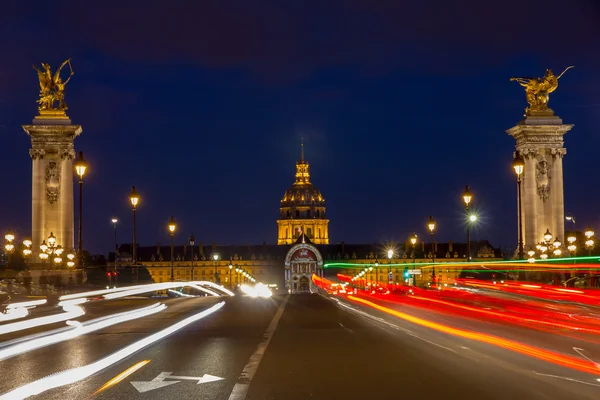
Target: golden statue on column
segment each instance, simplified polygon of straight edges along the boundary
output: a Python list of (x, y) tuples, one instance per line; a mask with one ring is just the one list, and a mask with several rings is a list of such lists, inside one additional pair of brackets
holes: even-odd
[[(71, 63), (71, 59), (69, 58), (61, 64), (61, 66), (52, 74), (50, 65), (46, 63), (41, 64), (41, 69), (34, 65), (33, 68), (38, 72), (38, 76), (40, 87), (40, 94), (37, 102), (39, 105), (38, 109), (41, 115), (45, 115), (64, 116), (67, 109), (64, 93), (65, 87), (70, 80), (74, 73)], [(62, 69), (68, 64), (70, 71), (69, 76), (63, 81), (61, 74)]]
[(555, 76), (551, 70), (547, 69), (544, 77), (540, 78), (524, 77), (514, 77), (509, 80), (511, 81), (515, 81), (525, 88), (526, 96), (529, 106), (526, 110), (526, 115), (529, 116), (536, 113), (547, 114), (545, 113), (553, 114), (552, 110), (548, 108), (549, 94), (555, 91), (558, 86), (558, 81), (566, 71), (575, 67), (573, 66), (568, 66), (559, 76)]

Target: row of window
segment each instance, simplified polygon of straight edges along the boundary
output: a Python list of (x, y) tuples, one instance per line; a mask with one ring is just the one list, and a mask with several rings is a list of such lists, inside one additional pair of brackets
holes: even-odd
[[(325, 217), (325, 212), (320, 212), (322, 211), (317, 209), (313, 214), (310, 209), (303, 211), (299, 210), (295, 210), (294, 214), (296, 218), (307, 217), (305, 218), (310, 218), (313, 216), (318, 218), (321, 217)], [(292, 216), (292, 211), (288, 210), (286, 212), (282, 212), (282, 218), (284, 217), (291, 218)]]

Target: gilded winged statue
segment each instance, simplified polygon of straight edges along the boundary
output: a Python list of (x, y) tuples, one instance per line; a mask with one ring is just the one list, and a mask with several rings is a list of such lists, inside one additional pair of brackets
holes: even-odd
[(529, 103), (529, 107), (525, 110), (528, 115), (533, 111), (541, 111), (548, 110), (549, 94), (555, 91), (558, 86), (558, 81), (566, 71), (575, 67), (573, 66), (568, 66), (559, 76), (555, 76), (551, 70), (547, 69), (543, 78), (521, 77), (514, 77), (509, 80), (511, 81), (515, 81), (525, 88), (527, 102)]
[[(39, 103), (38, 111), (55, 110), (64, 111), (68, 109), (64, 99), (64, 93), (65, 87), (70, 80), (74, 73), (71, 63), (71, 59), (70, 58), (63, 62), (53, 75), (52, 74), (50, 65), (46, 63), (41, 64), (41, 69), (34, 65), (33, 68), (37, 71), (40, 87), (40, 96), (36, 103)], [(63, 81), (60, 74), (62, 70), (68, 64), (70, 71), (70, 73), (67, 79)], [(58, 102), (57, 106), (54, 105)]]

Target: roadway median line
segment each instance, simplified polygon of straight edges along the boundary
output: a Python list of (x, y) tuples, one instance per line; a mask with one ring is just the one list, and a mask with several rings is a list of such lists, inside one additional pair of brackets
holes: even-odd
[(260, 363), (276, 329), (283, 313), (290, 295), (287, 295), (283, 301), (262, 337), (262, 339), (238, 378), (230, 396), (229, 395), (229, 400), (244, 400), (246, 397), (249, 390), (250, 384), (255, 375)]

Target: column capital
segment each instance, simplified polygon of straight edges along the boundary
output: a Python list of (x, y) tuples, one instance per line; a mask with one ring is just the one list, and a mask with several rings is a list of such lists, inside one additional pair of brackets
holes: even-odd
[(551, 151), (551, 155), (552, 155), (554, 159), (559, 158), (563, 158), (566, 153), (566, 149), (564, 148), (552, 148)]
[(29, 150), (29, 154), (32, 159), (34, 160), (39, 159), (43, 159), (43, 158), (46, 153), (47, 152), (43, 149), (33, 149), (33, 148)]
[(73, 160), (75, 157), (75, 153), (74, 149), (70, 148), (67, 149), (63, 149), (59, 150), (59, 154), (62, 160)]

